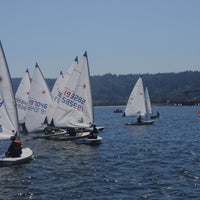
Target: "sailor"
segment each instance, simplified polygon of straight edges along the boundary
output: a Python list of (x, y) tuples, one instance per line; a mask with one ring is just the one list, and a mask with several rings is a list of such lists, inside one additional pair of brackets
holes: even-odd
[(11, 143), (6, 153), (6, 157), (20, 157), (22, 153), (22, 147), (20, 138), (14, 137), (16, 136), (11, 136), (11, 138), (10, 138), (12, 142)]
[(87, 138), (92, 139), (97, 139), (97, 137), (98, 129), (97, 129), (95, 124), (93, 124), (92, 127), (93, 129), (90, 133), (89, 137)]
[(141, 115), (139, 115), (137, 119), (137, 122), (139, 123), (143, 122), (141, 120)]

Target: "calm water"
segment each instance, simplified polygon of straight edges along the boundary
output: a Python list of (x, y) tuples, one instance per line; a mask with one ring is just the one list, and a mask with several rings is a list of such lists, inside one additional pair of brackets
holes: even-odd
[(112, 113), (117, 107), (95, 107), (95, 118), (96, 124), (105, 126), (104, 131), (99, 135), (103, 137), (103, 143), (98, 146), (77, 145), (72, 142), (68, 142), (40, 140), (32, 140), (30, 135), (22, 135), (24, 146), (30, 147), (34, 152), (35, 159), (30, 163), (19, 166), (0, 168), (0, 199), (6, 200), (27, 199), (44, 199), (97, 200), (115, 199), (119, 200), (138, 199), (162, 199), (166, 200), (170, 199), (199, 199), (200, 193), (200, 115), (195, 114), (199, 107), (155, 107), (155, 113), (158, 109), (161, 116), (156, 121), (154, 125), (142, 127), (125, 127), (125, 122), (131, 121), (131, 118), (123, 118), (121, 113)]

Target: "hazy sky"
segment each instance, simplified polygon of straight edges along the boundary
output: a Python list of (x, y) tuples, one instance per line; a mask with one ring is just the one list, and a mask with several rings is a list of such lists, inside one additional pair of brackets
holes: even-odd
[(100, 75), (108, 73), (116, 74), (174, 72), (179, 72), (189, 70), (200, 70), (200, 0), (0, 0), (0, 37), (6, 56), (12, 77), (21, 77), (27, 67), (31, 74), (37, 61), (43, 73), (46, 78), (56, 78), (61, 70), (65, 72), (71, 64), (76, 56), (81, 57), (86, 49), (88, 54), (91, 75)]

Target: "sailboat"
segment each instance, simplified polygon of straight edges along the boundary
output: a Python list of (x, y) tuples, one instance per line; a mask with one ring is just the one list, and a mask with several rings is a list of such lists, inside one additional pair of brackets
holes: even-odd
[[(17, 110), (11, 80), (10, 73), (8, 67), (3, 49), (1, 42), (0, 43), (0, 123), (1, 127), (0, 136), (0, 140), (9, 140), (13, 136), (19, 137), (18, 122)], [(19, 164), (27, 162), (31, 160), (32, 158), (32, 150), (29, 148), (24, 148), (23, 147), (21, 156), (16, 158), (10, 157), (0, 156), (0, 166), (5, 166)]]
[[(78, 138), (87, 137), (90, 133), (91, 132), (76, 131), (74, 127), (64, 125), (69, 121), (65, 122), (66, 118), (65, 117), (65, 109), (62, 109), (62, 106), (60, 106), (61, 102), (65, 99), (65, 87), (70, 79), (71, 79), (72, 74), (78, 69), (78, 60), (77, 56), (68, 70), (65, 74), (63, 78), (58, 81), (57, 82), (52, 102), (49, 104), (46, 115), (45, 122), (47, 126), (44, 130), (44, 134), (34, 137), (34, 139), (40, 139), (38, 138), (57, 140), (74, 140)], [(59, 123), (62, 118), (64, 122), (61, 124)], [(77, 84), (75, 79), (75, 84)]]
[[(82, 138), (78, 140), (76, 140), (76, 143), (82, 144), (100, 144), (102, 141), (102, 137), (101, 137), (98, 135), (97, 134), (98, 130), (101, 130), (105, 128), (103, 127), (96, 127), (95, 123), (94, 122), (94, 113), (92, 97), (91, 88), (90, 78), (89, 63), (88, 59), (87, 52), (85, 52), (80, 61), (79, 64), (81, 67), (83, 71), (82, 75), (80, 80), (83, 81), (83, 85), (78, 88), (80, 89), (79, 93), (86, 94), (81, 96), (84, 97), (85, 101), (83, 101), (86, 105), (85, 109), (83, 106), (83, 111), (82, 115), (80, 119), (82, 119), (79, 121), (84, 122), (84, 120), (86, 120), (88, 125), (85, 126), (86, 130), (90, 130), (91, 132), (90, 136), (86, 138)], [(85, 116), (85, 119), (82, 117)], [(85, 93), (84, 91), (85, 89)], [(91, 129), (92, 127), (92, 131)]]
[(27, 132), (25, 125), (26, 112), (27, 112), (28, 99), (30, 87), (30, 77), (28, 69), (27, 68), (21, 80), (16, 92), (15, 96), (17, 107), (18, 114), (19, 126), (21, 132)]
[(28, 99), (28, 103), (25, 121), (25, 125), (27, 129), (28, 132), (43, 132), (43, 131), (46, 126), (44, 123), (45, 118), (47, 109), (52, 100), (52, 97), (50, 92), (43, 75), (40, 69), (38, 64), (36, 63), (33, 74), (31, 82), (29, 94)]
[(146, 125), (153, 124), (154, 122), (154, 120), (148, 120), (147, 117), (147, 108), (146, 104), (144, 91), (143, 82), (141, 77), (140, 76), (136, 83), (131, 93), (126, 106), (124, 115), (126, 116), (142, 117), (143, 119), (142, 121), (138, 121), (134, 122), (126, 123), (126, 125)]
[[(91, 90), (90, 79), (89, 67), (87, 55), (86, 51), (79, 62), (75, 61), (63, 78), (63, 82), (60, 86), (56, 96), (54, 97), (53, 102), (54, 107), (52, 105), (48, 108), (56, 108), (52, 111), (49, 111), (47, 115), (48, 121), (56, 127), (71, 129), (75, 129), (74, 139), (77, 139), (77, 135), (79, 138), (88, 137), (92, 129), (92, 125), (94, 124), (93, 109)], [(99, 136), (96, 140), (103, 140)], [(67, 137), (66, 135), (62, 137)]]

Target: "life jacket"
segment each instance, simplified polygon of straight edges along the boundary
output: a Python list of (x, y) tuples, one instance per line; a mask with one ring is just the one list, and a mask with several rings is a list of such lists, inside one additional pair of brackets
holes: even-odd
[(21, 140), (20, 139), (16, 139), (14, 140), (15, 146), (15, 150), (21, 150), (22, 149)]

